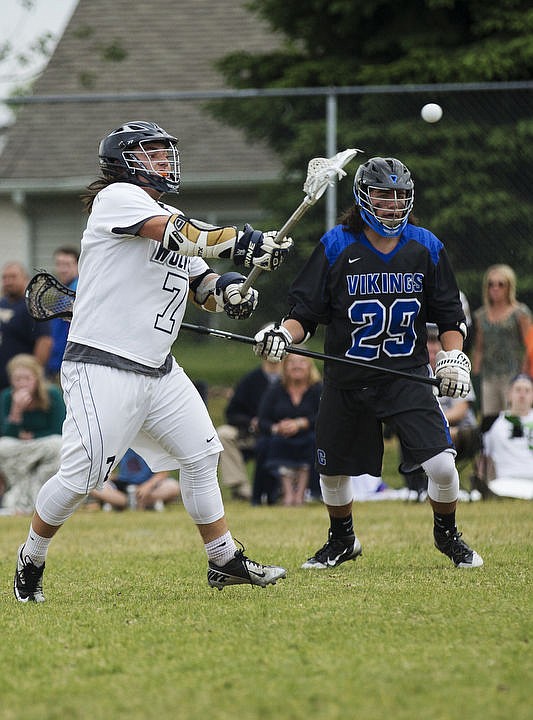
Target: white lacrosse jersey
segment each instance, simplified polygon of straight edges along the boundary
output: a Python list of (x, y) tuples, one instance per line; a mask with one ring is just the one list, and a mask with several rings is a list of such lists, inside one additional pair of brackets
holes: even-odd
[(206, 262), (198, 257), (186, 257), (165, 249), (160, 242), (134, 235), (143, 223), (152, 217), (180, 213), (176, 208), (153, 200), (141, 187), (127, 183), (113, 183), (99, 192), (95, 199), (81, 243), (78, 286), (68, 340), (117, 355), (152, 368), (157, 368), (163, 365), (177, 336), (185, 312), (190, 278), (200, 275), (208, 269)]

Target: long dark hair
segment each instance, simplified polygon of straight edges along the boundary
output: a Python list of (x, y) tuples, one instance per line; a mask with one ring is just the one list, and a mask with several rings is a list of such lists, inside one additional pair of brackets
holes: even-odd
[(117, 181), (117, 178), (107, 178), (102, 175), (89, 185), (86, 189), (80, 196), (84, 211), (90, 214), (93, 205), (94, 199), (99, 192), (106, 187)]
[(358, 205), (352, 205), (349, 209), (345, 210), (341, 215), (338, 223), (342, 225), (354, 235), (362, 232), (365, 226), (365, 222), (361, 216)]

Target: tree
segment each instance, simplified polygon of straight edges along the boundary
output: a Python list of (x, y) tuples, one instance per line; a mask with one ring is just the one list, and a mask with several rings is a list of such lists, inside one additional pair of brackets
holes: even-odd
[(15, 40), (27, 21), (29, 15), (35, 8), (36, 0), (18, 0), (19, 10), (13, 26), (9, 28), (9, 39), (0, 43), (0, 84), (6, 85), (10, 96), (27, 95), (33, 82), (52, 53), (57, 38), (50, 32), (43, 32), (36, 36), (27, 47), (20, 48)]
[[(533, 10), (526, 0), (374, 0), (356, 4), (353, 0), (311, 0), (303, 5), (299, 0), (251, 0), (247, 6), (284, 37), (283, 45), (266, 54), (230, 53), (218, 65), (227, 82), (235, 88), (325, 87), (528, 81), (533, 77)], [(446, 93), (441, 90), (430, 97), (445, 106), (445, 121), (433, 126), (420, 122), (419, 111), (428, 94), (370, 93), (339, 98), (338, 147), (361, 147), (372, 155), (398, 155), (414, 172), (418, 190), (416, 212), (423, 222), (445, 240), (465, 290), (473, 297), (479, 298), (479, 272), (492, 262), (507, 261), (523, 276), (522, 289), (533, 292), (533, 246), (531, 242), (533, 133), (532, 91), (481, 91)], [(305, 178), (306, 160), (324, 151), (324, 100), (320, 98), (283, 98), (236, 101), (217, 103), (217, 116), (243, 128), (250, 137), (266, 140), (281, 159), (285, 170), (282, 183), (266, 191), (263, 200), (279, 224), (302, 199), (299, 181)], [(298, 228), (298, 247), (307, 254), (306, 239), (314, 244), (322, 231), (322, 214), (314, 208)], [(340, 207), (352, 202), (350, 183), (346, 180), (339, 187)]]

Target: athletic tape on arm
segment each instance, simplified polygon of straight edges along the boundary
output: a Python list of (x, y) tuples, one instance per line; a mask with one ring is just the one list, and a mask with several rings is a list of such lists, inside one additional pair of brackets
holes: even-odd
[(222, 258), (231, 259), (238, 234), (236, 226), (215, 226), (177, 214), (173, 214), (169, 218), (165, 228), (162, 243), (163, 247), (169, 250), (176, 251), (185, 256), (196, 256), (206, 258)]

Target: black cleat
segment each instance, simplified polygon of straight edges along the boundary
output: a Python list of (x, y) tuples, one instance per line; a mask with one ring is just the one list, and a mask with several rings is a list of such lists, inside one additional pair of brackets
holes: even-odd
[(463, 568), (471, 568), (483, 566), (483, 560), (480, 555), (469, 547), (461, 538), (461, 534), (456, 528), (452, 531), (449, 530), (445, 531), (438, 528), (434, 528), (434, 541), (435, 547), (450, 558), (456, 567)]
[(354, 534), (341, 538), (332, 538), (330, 529), (328, 539), (323, 547), (319, 550), (300, 567), (303, 569), (326, 569), (335, 567), (349, 560), (355, 560), (358, 556), (362, 555), (362, 547), (360, 541)]
[(18, 552), (17, 566), (14, 578), (14, 593), (17, 600), (21, 602), (33, 602), (40, 603), (46, 601), (42, 589), (42, 578), (45, 565), (38, 567), (32, 563), (28, 556), (23, 556), (24, 545), (20, 545)]
[(233, 558), (221, 567), (210, 561), (208, 569), (207, 576), (209, 586), (221, 590), (225, 587), (230, 585), (245, 584), (256, 585), (264, 587), (270, 584), (275, 584), (278, 579), (285, 578), (287, 572), (284, 568), (276, 566), (265, 565), (252, 561), (244, 555), (243, 550), (238, 550)]

